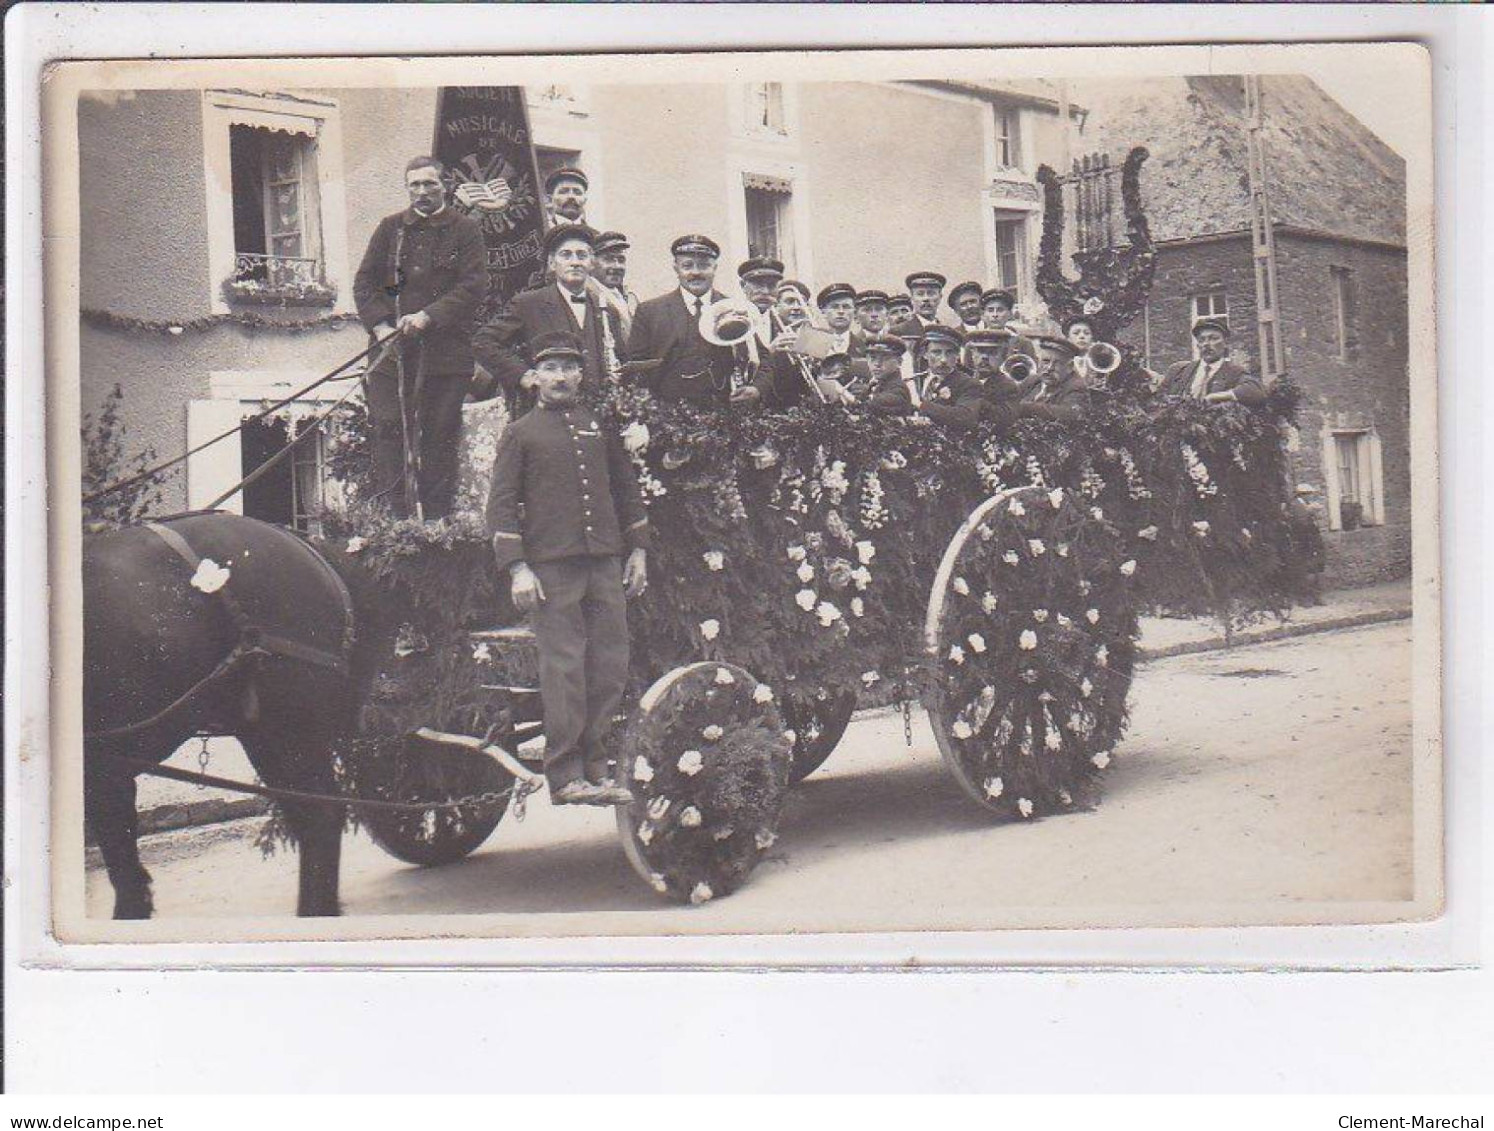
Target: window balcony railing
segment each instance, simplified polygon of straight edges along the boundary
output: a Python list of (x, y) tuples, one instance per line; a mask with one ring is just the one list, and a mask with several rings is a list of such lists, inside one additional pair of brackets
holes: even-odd
[(314, 257), (279, 256), (260, 253), (235, 253), (233, 275), (224, 282), (225, 295), (232, 302), (284, 305), (330, 306), (335, 302), (336, 288), (326, 281), (320, 260)]

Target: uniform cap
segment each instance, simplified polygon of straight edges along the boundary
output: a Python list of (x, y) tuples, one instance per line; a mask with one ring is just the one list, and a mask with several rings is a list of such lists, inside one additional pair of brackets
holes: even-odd
[(615, 231), (607, 231), (597, 235), (594, 241), (594, 250), (598, 253), (615, 250), (625, 250), (630, 248), (631, 244), (623, 233)]
[(718, 258), (721, 254), (719, 245), (707, 236), (698, 234), (691, 234), (678, 237), (671, 245), (671, 254), (675, 255), (696, 254), (703, 254)]
[(551, 172), (545, 179), (544, 184), (547, 193), (552, 193), (557, 185), (564, 180), (573, 180), (579, 183), (584, 190), (589, 190), (589, 182), (585, 174), (577, 168), (565, 167)]
[(774, 292), (775, 296), (781, 295), (785, 290), (792, 290), (797, 292), (806, 303), (811, 299), (811, 293), (809, 287), (799, 280), (785, 279), (776, 286)]
[(823, 309), (830, 303), (840, 298), (850, 298), (854, 302), (857, 296), (855, 288), (846, 283), (832, 283), (821, 290), (816, 297), (816, 305)]
[(889, 307), (901, 306), (911, 311), (912, 307), (912, 300), (910, 296), (906, 294), (900, 293), (889, 296), (888, 303)]
[(947, 283), (946, 277), (935, 271), (920, 271), (913, 273), (906, 277), (905, 284), (910, 290), (919, 285), (931, 285), (943, 289)]
[(759, 256), (747, 259), (738, 267), (737, 272), (740, 279), (744, 280), (762, 278), (782, 279), (784, 272), (784, 264), (780, 261), (769, 257)]
[(1006, 331), (986, 328), (974, 328), (966, 333), (965, 340), (965, 346), (972, 348), (998, 348), (1012, 340), (1013, 335)]
[(594, 248), (598, 234), (588, 225), (573, 223), (562, 223), (550, 229), (544, 233), (543, 248), (546, 255), (552, 254), (561, 243), (570, 240), (580, 240)]
[(870, 289), (856, 293), (855, 301), (858, 308), (864, 306), (880, 303), (885, 305), (889, 303), (889, 296), (885, 291)]
[(864, 342), (864, 347), (867, 354), (880, 353), (901, 356), (906, 352), (906, 345), (900, 337), (890, 334), (868, 335)]
[(925, 343), (941, 342), (958, 347), (962, 346), (965, 340), (965, 335), (961, 330), (941, 324), (933, 324), (925, 327), (923, 331), (923, 339)]
[(581, 359), (584, 355), (579, 337), (570, 331), (550, 331), (536, 336), (530, 344), (531, 362), (536, 365), (545, 358), (567, 356)]
[(1039, 346), (1056, 350), (1071, 357), (1077, 354), (1077, 348), (1064, 337), (1049, 334), (1037, 335), (1035, 340)]
[(1016, 296), (1012, 291), (999, 288), (992, 288), (983, 292), (981, 296), (981, 303), (982, 307), (998, 301), (1004, 304), (1008, 310), (1014, 310), (1016, 306)]
[(1230, 334), (1228, 324), (1224, 320), (1210, 317), (1201, 319), (1194, 324), (1191, 330), (1192, 336), (1196, 338), (1201, 332), (1207, 329), (1216, 330), (1228, 338)]

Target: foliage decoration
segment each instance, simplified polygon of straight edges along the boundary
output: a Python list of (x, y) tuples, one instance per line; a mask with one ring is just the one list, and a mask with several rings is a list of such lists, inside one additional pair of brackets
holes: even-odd
[(270, 329), (278, 331), (303, 332), (327, 329), (337, 330), (360, 322), (358, 316), (351, 312), (325, 314), (310, 318), (268, 315), (254, 311), (234, 311), (190, 319), (143, 319), (102, 309), (84, 308), (80, 312), (81, 322), (99, 328), (180, 336), (186, 333), (196, 333), (227, 325), (235, 325), (250, 329)]
[[(123, 397), (122, 386), (116, 383), (97, 415), (85, 414), (82, 423), (83, 466), (82, 493), (85, 499), (112, 484), (140, 474), (156, 464), (157, 454), (154, 446), (148, 446), (128, 459), (124, 456), (127, 428), (120, 419)], [(105, 529), (142, 522), (160, 508), (161, 488), (169, 472), (164, 470), (144, 477), (130, 486), (84, 503), (84, 524), (91, 529)]]
[(618, 822), (630, 859), (657, 891), (680, 901), (700, 903), (729, 894), (741, 884), (774, 841), (788, 787), (791, 745), (771, 689), (735, 664), (700, 663), (671, 674), (646, 696), (623, 744), (626, 755), (620, 773), (636, 797), (633, 805), (619, 809)]

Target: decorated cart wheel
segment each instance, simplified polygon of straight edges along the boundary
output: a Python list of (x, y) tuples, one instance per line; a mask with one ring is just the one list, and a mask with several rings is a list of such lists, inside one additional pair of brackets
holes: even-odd
[(1136, 570), (1117, 531), (1098, 510), (1064, 490), (1027, 487), (1005, 491), (985, 501), (965, 521), (948, 546), (934, 581), (924, 631), (933, 676), (926, 703), (937, 744), (948, 768), (969, 797), (991, 810), (1027, 819), (1095, 800), (1098, 772), (1108, 765), (1125, 720), (1138, 626), (1129, 584)]
[(378, 846), (401, 861), (427, 868), (461, 860), (481, 845), (499, 824), (507, 808), (515, 778), (490, 756), (412, 739), (388, 762), (392, 763), (376, 783), (370, 783), (366, 774), (358, 793), (403, 802), (436, 805), (468, 797), (479, 799), (468, 805), (405, 811), (365, 808), (357, 816)]
[(857, 693), (850, 688), (836, 692), (827, 692), (824, 698), (803, 699), (785, 696), (782, 705), (782, 713), (794, 736), (790, 777), (791, 784), (797, 784), (823, 765), (843, 737), (857, 705)]
[(738, 666), (717, 662), (700, 662), (676, 668), (654, 683), (644, 696), (624, 742), (620, 777), (636, 795), (633, 805), (617, 808), (619, 830), (627, 857), (637, 871), (655, 890), (676, 900), (700, 903), (729, 894), (742, 884), (775, 840), (789, 782), (792, 745), (772, 690)]

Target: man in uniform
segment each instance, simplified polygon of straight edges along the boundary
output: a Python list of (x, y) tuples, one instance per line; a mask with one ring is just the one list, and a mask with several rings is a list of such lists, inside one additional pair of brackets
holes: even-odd
[(455, 487), (462, 404), (475, 375), (471, 336), (479, 307), (487, 295), (488, 277), (484, 244), (479, 223), (447, 206), (440, 161), (423, 155), (406, 163), (405, 181), (410, 207), (379, 221), (354, 279), (354, 297), (358, 316), (371, 335), (399, 331), (398, 351), (364, 376), (376, 494), (398, 515), (408, 515), (404, 484), (406, 439), (418, 436), (416, 483), (422, 515), (432, 519), (449, 513)]
[(584, 173), (574, 168), (564, 168), (553, 171), (545, 180), (547, 214), (551, 224), (584, 224), (589, 182)]
[(1229, 328), (1223, 320), (1215, 318), (1200, 319), (1191, 329), (1198, 349), (1198, 358), (1177, 363), (1170, 367), (1159, 390), (1159, 396), (1188, 396), (1211, 404), (1234, 403), (1254, 407), (1265, 403), (1266, 395), (1263, 385), (1245, 369), (1229, 359)]
[(783, 281), (784, 263), (769, 257), (759, 256), (750, 258), (742, 263), (737, 270), (740, 286), (744, 296), (764, 316), (773, 305), (775, 288)]
[(1022, 354), (1031, 359), (1036, 369), (1040, 354), (1032, 340), (1018, 333), (1012, 323), (1015, 306), (1015, 295), (1011, 291), (998, 288), (991, 288), (981, 294), (981, 328), (998, 331), (1004, 336), (1005, 344), (997, 361), (998, 366), (1003, 363), (1013, 354)]
[(701, 405), (752, 404), (761, 399), (771, 384), (771, 374), (762, 371), (752, 383), (731, 392), (731, 377), (739, 363), (731, 347), (712, 345), (702, 337), (699, 324), (703, 308), (725, 297), (712, 286), (721, 250), (714, 240), (702, 235), (685, 235), (670, 245), (678, 288), (639, 304), (627, 350), (630, 361), (659, 361), (646, 378), (651, 391), (664, 400), (687, 400)]
[(609, 231), (598, 234), (594, 243), (595, 270), (594, 275), (598, 282), (619, 297), (625, 305), (630, 319), (636, 312), (639, 302), (637, 294), (626, 287), (627, 259), (630, 243), (622, 232)]
[(889, 313), (888, 296), (884, 291), (873, 289), (859, 291), (855, 297), (855, 305), (857, 320), (863, 342), (887, 332), (889, 323)]
[(582, 224), (562, 224), (548, 230), (543, 237), (548, 271), (555, 281), (516, 295), (504, 309), (477, 332), (472, 343), (479, 362), (499, 383), (507, 399), (511, 418), (532, 405), (532, 395), (521, 391), (521, 382), (529, 369), (530, 344), (543, 335), (563, 331), (576, 336), (582, 351), (583, 391), (593, 395), (615, 379), (624, 335), (615, 311), (599, 301), (587, 284), (591, 274), (596, 233)]
[(958, 317), (962, 330), (967, 333), (980, 326), (982, 319), (982, 289), (979, 283), (972, 281), (966, 281), (955, 286), (949, 293), (947, 301), (950, 308)]
[(797, 280), (784, 280), (774, 290), (775, 304), (774, 308), (779, 318), (786, 328), (795, 330), (810, 317), (809, 304), (811, 293), (807, 285)]
[(917, 398), (918, 410), (925, 418), (953, 429), (967, 431), (976, 428), (985, 412), (986, 399), (980, 381), (959, 366), (959, 360), (965, 336), (956, 328), (935, 324), (924, 329), (924, 350), (928, 371)]
[(1066, 338), (1043, 334), (1037, 340), (1040, 350), (1040, 382), (1028, 391), (1021, 405), (1021, 416), (1072, 422), (1080, 419), (1089, 407), (1092, 399), (1090, 387), (1078, 374), (1071, 363), (1075, 355), (1074, 347)]
[(912, 318), (913, 312), (912, 298), (906, 294), (896, 294), (889, 297), (888, 302), (888, 326), (893, 327)]
[(513, 604), (531, 617), (539, 653), (539, 678), (545, 726), (545, 770), (554, 803), (608, 805), (632, 803), (632, 793), (608, 779), (604, 743), (625, 687), (629, 668), (629, 641), (625, 600), (645, 590), (649, 526), (633, 468), (618, 436), (604, 433), (597, 417), (580, 398), (583, 350), (573, 334), (563, 331), (540, 335), (530, 342), (538, 407), (505, 429), (499, 439), (486, 523), (499, 570), (510, 575)]
[(932, 271), (919, 271), (906, 276), (905, 283), (911, 296), (913, 310), (912, 317), (924, 328), (938, 324), (939, 303), (948, 280), (942, 274)]
[(826, 327), (834, 337), (831, 347), (831, 353), (843, 353), (854, 359), (864, 355), (864, 347), (853, 329), (856, 307), (856, 289), (847, 283), (832, 283), (821, 290), (816, 297), (816, 304), (820, 311)]
[(1041, 381), (1036, 366), (1031, 376), (1022, 381), (1011, 379), (1000, 370), (1010, 344), (1010, 337), (1006, 332), (976, 327), (966, 335), (965, 350), (967, 368), (980, 383), (986, 400), (986, 417), (1005, 431), (1021, 414), (1020, 406), (1024, 395)]
[(901, 339), (890, 334), (868, 334), (865, 340), (865, 364), (869, 371), (869, 379), (863, 384), (852, 388), (857, 403), (874, 412), (887, 415), (905, 415), (913, 411), (912, 397), (902, 378), (900, 362), (907, 348)]

